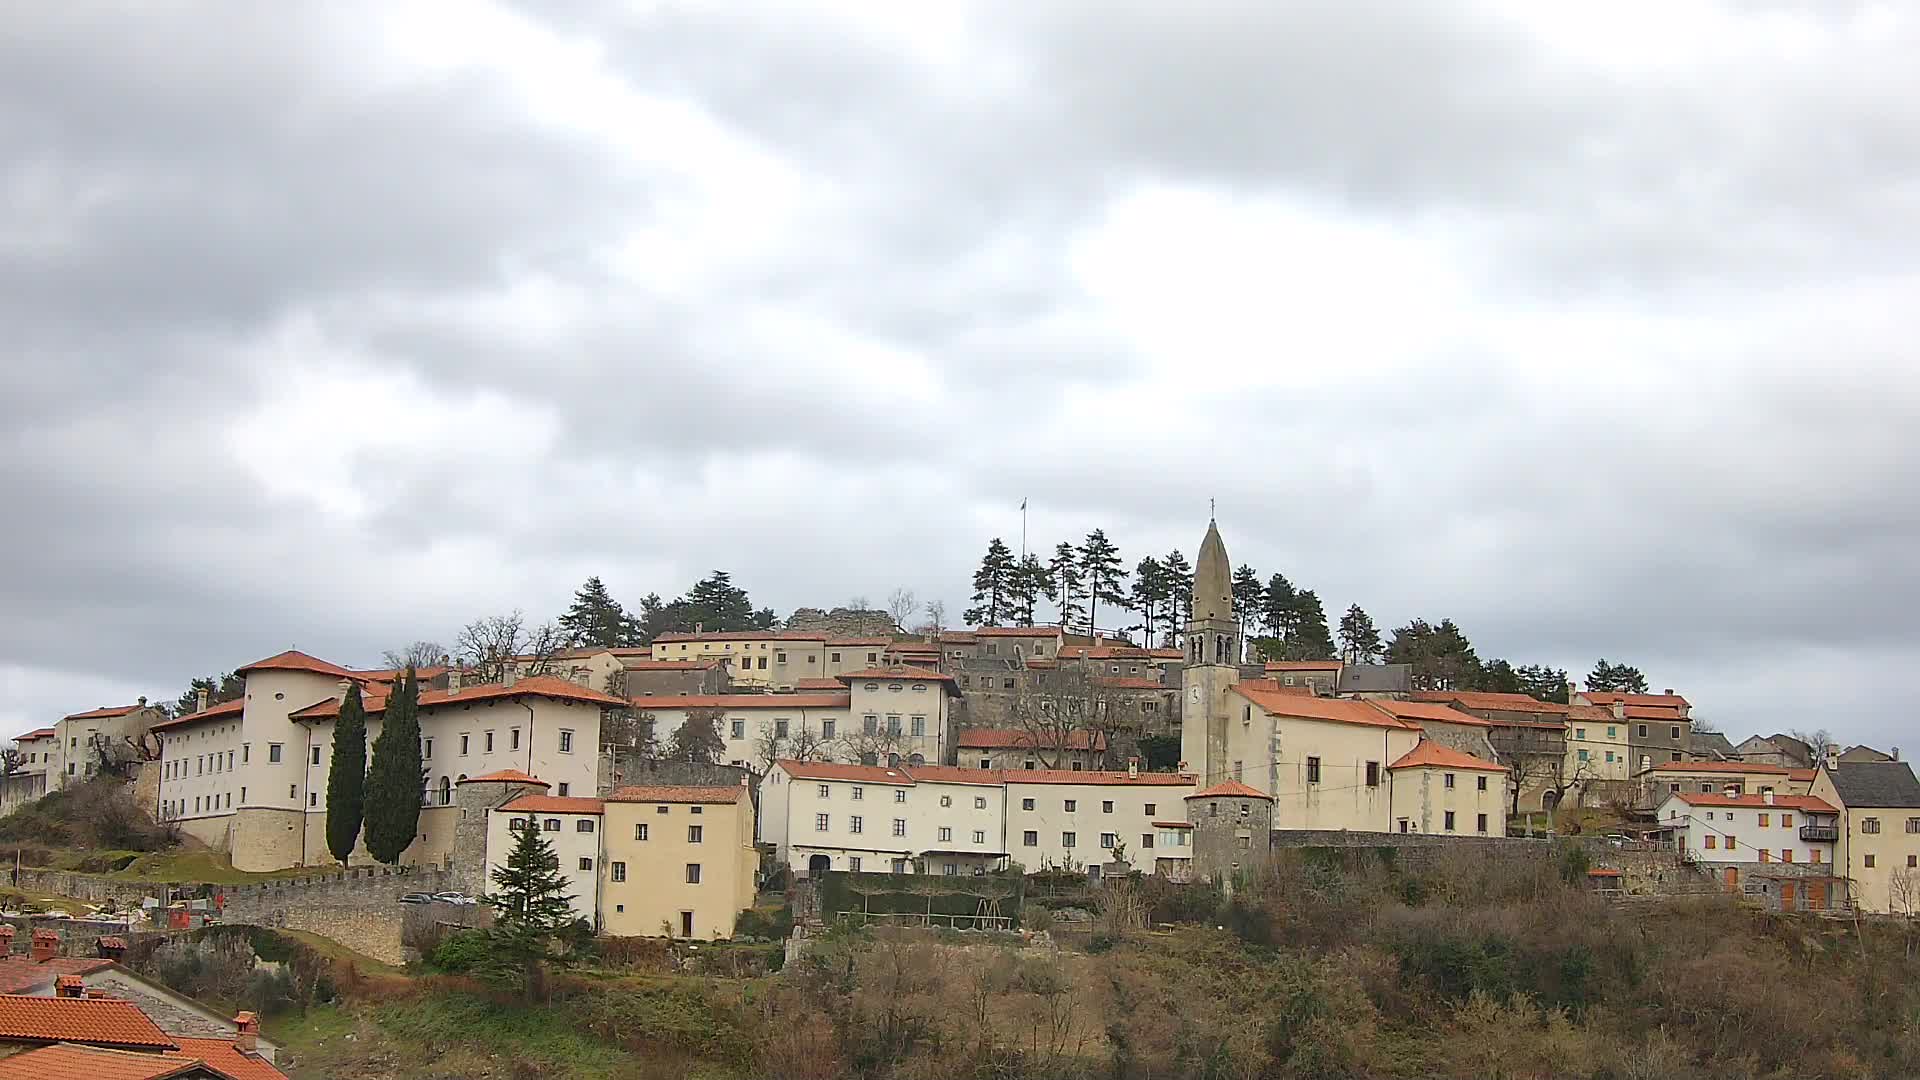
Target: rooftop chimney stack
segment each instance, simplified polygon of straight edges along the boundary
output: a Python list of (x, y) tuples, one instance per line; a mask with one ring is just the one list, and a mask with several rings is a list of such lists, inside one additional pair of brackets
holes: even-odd
[(197, 698), (197, 711), (204, 712), (208, 708), (209, 698), (209, 694), (207, 688), (203, 688), (198, 691)]
[(1768, 806), (1774, 805), (1775, 800), (1774, 793), (1770, 788), (1762, 792), (1763, 802)]
[(113, 935), (99, 937), (95, 943), (97, 953), (101, 958), (119, 962), (123, 957), (127, 947), (124, 938)]
[(137, 706), (144, 709), (147, 705), (148, 700), (146, 696), (142, 695), (137, 698)]
[(1676, 696), (1674, 688), (1666, 688), (1662, 691), (1664, 695), (1669, 697)]
[(10, 924), (0, 924), (0, 956), (11, 955), (12, 947), (16, 932), (16, 928)]
[(61, 947), (58, 934), (51, 930), (35, 930), (30, 943), (30, 957), (32, 961), (38, 963), (52, 960), (60, 955)]
[(1730, 799), (1737, 799), (1741, 794), (1739, 786), (1734, 784), (1727, 784), (1723, 790), (1723, 794)]
[(449, 666), (447, 670), (447, 692), (450, 697), (458, 694), (462, 687), (462, 681), (461, 674), (457, 668)]
[(1616, 699), (1612, 704), (1612, 711), (1616, 720), (1625, 720), (1624, 714), (1625, 704), (1623, 700)]
[(1571, 679), (1566, 682), (1566, 690), (1569, 704), (1572, 704), (1578, 693), (1577, 682)]
[(1138, 779), (1140, 772), (1140, 759), (1137, 756), (1128, 758), (1128, 774), (1130, 779)]
[(519, 675), (517, 662), (510, 661), (505, 664), (502, 679), (502, 685), (506, 687), (516, 686)]
[(62, 998), (82, 998), (86, 996), (86, 990), (84, 982), (80, 976), (72, 974), (57, 975), (55, 986), (56, 996)]
[(252, 1012), (244, 1011), (238, 1013), (234, 1018), (236, 1033), (233, 1043), (237, 1051), (244, 1054), (255, 1054), (257, 1050), (257, 1042), (259, 1027), (257, 1016)]

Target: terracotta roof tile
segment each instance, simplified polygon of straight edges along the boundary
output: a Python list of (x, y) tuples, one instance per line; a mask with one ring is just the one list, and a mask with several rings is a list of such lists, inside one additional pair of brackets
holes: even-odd
[(498, 809), (506, 811), (516, 811), (530, 813), (556, 813), (598, 815), (604, 812), (604, 801), (597, 798), (530, 795), (519, 796)]
[[(493, 683), (464, 686), (456, 693), (440, 690), (421, 689), (418, 708), (424, 709), (530, 696), (611, 707), (626, 707), (625, 700), (552, 676), (520, 678), (511, 686)], [(339, 698), (328, 698), (288, 714), (291, 720), (325, 720), (339, 717)], [(363, 696), (363, 707), (369, 716), (384, 713), (388, 695), (370, 692)]]
[(972, 784), (998, 787), (1003, 783), (1001, 770), (970, 769), (954, 766), (921, 765), (902, 767), (915, 782)]
[(1389, 765), (1389, 769), (1424, 767), (1433, 767), (1494, 772), (1509, 772), (1505, 766), (1448, 747), (1429, 739), (1423, 739), (1416, 747)]
[(1363, 701), (1333, 698), (1322, 698), (1281, 692), (1283, 688), (1268, 680), (1249, 680), (1234, 684), (1229, 688), (1271, 714), (1295, 718), (1406, 730), (1418, 730), (1418, 725), (1395, 717)]
[(1564, 715), (1568, 710), (1568, 706), (1539, 700), (1523, 694), (1452, 690), (1439, 691), (1416, 691), (1412, 696), (1413, 700), (1424, 702), (1454, 702), (1464, 708), (1492, 711), (1542, 713)]
[(727, 804), (735, 803), (748, 796), (748, 788), (742, 786), (679, 787), (673, 786), (632, 786), (615, 789), (605, 802), (636, 803)]
[(1215, 797), (1257, 798), (1273, 802), (1273, 797), (1236, 780), (1228, 780), (1185, 797), (1189, 799)]
[(44, 961), (34, 961), (24, 954), (0, 956), (0, 994), (26, 994), (52, 986), (57, 976), (69, 974), (83, 976), (113, 967), (112, 960), (96, 957), (79, 958), (71, 957), (57, 957)]
[(544, 787), (551, 787), (549, 783), (518, 770), (508, 769), (471, 777), (456, 782), (460, 784), (491, 782), (501, 782), (531, 784), (537, 784)]
[(153, 724), (151, 730), (160, 730), (186, 726), (197, 723), (237, 717), (243, 714), (245, 705), (244, 697), (212, 705), (208, 709), (166, 721)]
[(826, 640), (826, 644), (830, 648), (838, 647), (843, 648), (885, 648), (897, 645), (892, 639), (884, 637), (859, 637), (831, 637)]
[(1786, 776), (1792, 771), (1784, 767), (1768, 764), (1754, 763), (1710, 761), (1693, 762), (1665, 762), (1654, 765), (1652, 771), (1659, 772), (1690, 772), (1744, 774), (1762, 774)]
[(1690, 705), (1685, 697), (1677, 694), (1641, 694), (1601, 691), (1588, 691), (1581, 694), (1596, 705), (1610, 705), (1617, 699), (1627, 705), (1654, 706), (1672, 708)]
[(677, 632), (660, 634), (653, 639), (657, 643), (687, 643), (711, 641), (729, 642), (736, 641), (787, 641), (826, 642), (827, 634), (814, 632), (754, 631), (737, 631), (733, 632), (699, 632), (695, 633)]
[(1159, 773), (1142, 772), (1135, 777), (1126, 772), (1058, 770), (1007, 770), (1005, 774), (1007, 784), (1064, 784), (1130, 786), (1193, 786), (1196, 778), (1189, 774)]
[(176, 1037), (183, 1055), (191, 1055), (237, 1080), (287, 1080), (286, 1075), (261, 1057), (241, 1053), (231, 1040), (207, 1038)]
[(200, 1075), (216, 1075), (232, 1080), (241, 1080), (190, 1055), (128, 1051), (67, 1044), (59, 1044), (41, 1048), (0, 1060), (0, 1080), (166, 1080), (173, 1077)]
[(1404, 720), (1441, 722), (1473, 727), (1490, 728), (1494, 726), (1491, 722), (1439, 703), (1391, 700), (1370, 700), (1369, 704)]
[(795, 681), (794, 688), (795, 692), (820, 691), (835, 692), (843, 689), (843, 684), (836, 678), (804, 678)]
[(904, 769), (832, 762), (810, 762), (782, 759), (774, 763), (795, 779), (864, 782), (911, 786), (913, 781)]
[[(956, 736), (956, 746), (965, 749), (1020, 749), (1036, 747), (1039, 742), (1034, 733), (1016, 729), (995, 729), (980, 728), (964, 730)], [(1106, 748), (1105, 733), (1076, 729), (1064, 733), (1065, 749), (1083, 751)], [(1049, 733), (1049, 741), (1053, 741), (1052, 736), (1059, 733)]]
[(68, 715), (62, 719), (69, 720), (106, 719), (122, 717), (130, 714), (144, 707), (140, 705), (128, 705), (115, 707), (102, 707), (87, 711)]
[(623, 669), (631, 671), (681, 671), (704, 670), (720, 666), (725, 662), (721, 658), (656, 660), (644, 658), (631, 658), (621, 657), (621, 665)]
[(255, 670), (274, 670), (297, 671), (343, 678), (365, 677), (361, 674), (296, 650), (289, 650), (235, 669), (235, 674), (242, 675)]
[(845, 709), (850, 707), (850, 694), (843, 691), (838, 694), (804, 694), (798, 693), (703, 695), (643, 695), (631, 697), (627, 703), (637, 709), (683, 709), (706, 708), (728, 711), (745, 710)]
[(95, 1045), (151, 1049), (174, 1049), (178, 1045), (130, 1001), (115, 999), (39, 997), (0, 994), (0, 1041), (33, 1042), (79, 1042)]
[(1693, 793), (1681, 792), (1670, 795), (1694, 806), (1764, 809), (1776, 808), (1837, 815), (1839, 809), (1814, 796), (1774, 794), (1769, 802), (1764, 794), (1745, 794), (1733, 796), (1717, 793)]
[(865, 680), (883, 681), (888, 680), (909, 680), (954, 682), (953, 676), (932, 669), (909, 665), (890, 666), (869, 668), (836, 676), (839, 681), (846, 682)]
[(46, 727), (28, 732), (16, 737), (15, 741), (28, 741), (46, 738), (52, 738), (56, 733), (54, 728)]

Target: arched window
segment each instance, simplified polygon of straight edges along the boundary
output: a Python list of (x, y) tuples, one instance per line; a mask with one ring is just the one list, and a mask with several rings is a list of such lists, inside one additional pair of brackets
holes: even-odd
[(451, 801), (451, 779), (444, 775), (440, 778), (439, 785), (440, 805), (448, 805)]
[(910, 765), (916, 767), (925, 765), (925, 756), (919, 753), (913, 753), (908, 760)]
[(901, 756), (896, 753), (889, 753), (887, 756), (887, 765), (891, 768), (898, 768), (901, 763)]

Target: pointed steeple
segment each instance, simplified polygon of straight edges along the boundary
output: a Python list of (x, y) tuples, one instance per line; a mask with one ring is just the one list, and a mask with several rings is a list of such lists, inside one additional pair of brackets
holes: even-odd
[(1192, 621), (1215, 620), (1231, 621), (1234, 617), (1231, 590), (1231, 564), (1215, 523), (1211, 518), (1208, 529), (1200, 547), (1194, 572), (1191, 614)]

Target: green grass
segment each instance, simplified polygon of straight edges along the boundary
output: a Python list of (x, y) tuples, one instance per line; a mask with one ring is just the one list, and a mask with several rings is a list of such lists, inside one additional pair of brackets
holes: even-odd
[(43, 895), (6, 888), (0, 890), (0, 906), (12, 909), (19, 909), (26, 905), (31, 905), (45, 911), (59, 911), (78, 916), (84, 916), (93, 911), (89, 904), (76, 899), (62, 896)]
[(139, 855), (126, 868), (107, 875), (120, 880), (160, 882), (198, 882), (214, 884), (246, 884), (269, 880), (304, 876), (327, 872), (319, 868), (295, 868), (266, 872), (246, 872), (235, 869), (227, 855), (209, 850), (146, 853)]
[(353, 950), (333, 940), (306, 931), (276, 927), (273, 932), (283, 937), (296, 940), (308, 946), (323, 957), (337, 962), (353, 964), (362, 974), (407, 977), (405, 968), (384, 962)]

